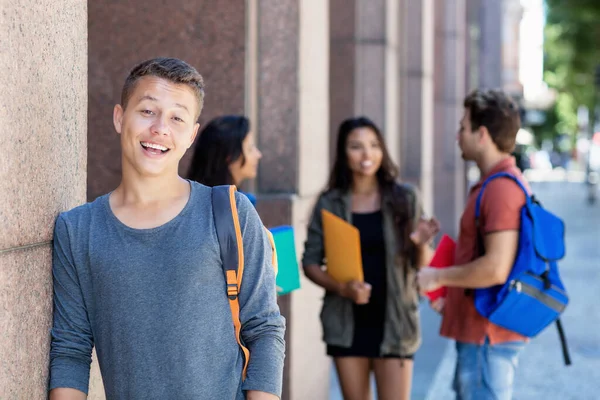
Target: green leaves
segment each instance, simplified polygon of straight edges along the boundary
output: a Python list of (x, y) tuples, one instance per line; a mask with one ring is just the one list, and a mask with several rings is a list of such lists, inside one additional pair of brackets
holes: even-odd
[(571, 92), (577, 101), (590, 105), (594, 88), (594, 70), (597, 64), (600, 64), (600, 53), (598, 44), (600, 43), (600, 0), (546, 0), (547, 12), (547, 23), (545, 31), (545, 66), (547, 83), (558, 90)]
[(554, 125), (542, 127), (546, 129), (550, 128), (555, 133), (576, 133), (577, 126), (576, 111), (579, 105), (592, 106), (596, 88), (594, 82), (594, 73), (596, 66), (600, 64), (600, 0), (546, 0), (546, 20), (544, 50), (544, 78), (547, 84), (559, 92), (554, 110), (549, 111), (552, 116), (548, 122)]

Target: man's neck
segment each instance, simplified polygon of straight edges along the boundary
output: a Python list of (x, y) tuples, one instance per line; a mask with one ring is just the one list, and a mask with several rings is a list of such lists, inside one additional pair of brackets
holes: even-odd
[(189, 184), (183, 179), (176, 174), (174, 175), (155, 177), (143, 177), (124, 174), (121, 183), (113, 193), (119, 200), (121, 204), (136, 205), (155, 204), (184, 195), (189, 192)]
[(482, 177), (487, 175), (496, 165), (511, 156), (510, 154), (497, 151), (491, 151), (487, 154), (483, 154), (480, 160), (479, 159), (476, 163)]

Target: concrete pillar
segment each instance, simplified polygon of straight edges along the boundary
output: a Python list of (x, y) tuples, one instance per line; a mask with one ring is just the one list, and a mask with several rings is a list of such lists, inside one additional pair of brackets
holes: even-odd
[(465, 0), (435, 0), (435, 53), (436, 57), (434, 70), (435, 82), (435, 118), (434, 141), (434, 213), (441, 223), (444, 231), (456, 237), (459, 226), (459, 218), (463, 211), (465, 194), (464, 179), (464, 163), (461, 158), (456, 142), (457, 133), (463, 110), (462, 104), (465, 94)]
[(385, 132), (387, 128), (385, 124), (385, 80), (386, 26), (386, 0), (359, 0), (355, 3), (357, 24), (354, 34), (356, 73), (355, 78), (354, 115), (366, 115), (371, 119)]
[(3, 95), (0, 99), (0, 136), (3, 140), (3, 154), (0, 160), (0, 306), (0, 399), (41, 399), (46, 397), (52, 308), (51, 243), (55, 219), (58, 213), (85, 202), (86, 187), (87, 71), (87, 2), (41, 0), (28, 5), (4, 0), (0, 2), (0, 65)]
[[(504, 0), (502, 10), (502, 36), (501, 40), (502, 50), (502, 89), (516, 100), (520, 102), (523, 97), (523, 85), (520, 80), (520, 28), (524, 10), (520, 0)], [(539, 35), (544, 35), (541, 29)]]
[[(243, 113), (245, 104), (245, 86), (246, 0), (175, 0), (167, 2), (160, 0), (146, 0), (142, 8), (137, 2), (129, 3), (116, 0), (89, 1), (89, 125), (88, 136), (90, 151), (88, 155), (88, 196), (90, 200), (115, 188), (120, 180), (120, 145), (112, 123), (112, 108), (120, 101), (121, 89), (129, 70), (136, 64), (146, 59), (161, 56), (177, 57), (193, 65), (202, 75), (206, 84), (205, 106), (200, 119), (201, 124), (222, 113)], [(185, 173), (192, 154), (191, 150), (182, 160), (180, 172)], [(168, 24), (162, 17), (168, 15)]]
[(400, 4), (400, 28), (400, 45), (402, 52), (400, 69), (401, 73), (401, 93), (400, 144), (401, 150), (400, 163), (403, 179), (418, 185), (421, 189), (425, 211), (432, 213), (433, 209), (433, 99), (434, 35), (433, 0), (424, 0), (420, 1), (402, 0)]
[(402, 1), (394, 0), (386, 0), (385, 9), (385, 25), (386, 29), (385, 34), (386, 38), (385, 43), (385, 83), (384, 87), (385, 93), (384, 109), (385, 113), (384, 132), (388, 148), (393, 161), (400, 166), (401, 148), (401, 115), (402, 111), (401, 94), (403, 89), (401, 75), (402, 50), (400, 41), (401, 37), (401, 31)]
[[(263, 153), (256, 186), (259, 212), (266, 226), (294, 225), (298, 254), (302, 254), (308, 220), (317, 195), (324, 188), (329, 162), (328, 130), (329, 90), (329, 44), (327, 40), (329, 25), (329, 4), (321, 0), (259, 0), (250, 4), (249, 14), (256, 17), (248, 22), (250, 35), (255, 35), (257, 42), (252, 48), (255, 54), (249, 57), (248, 71), (253, 71), (248, 80), (248, 89), (253, 94), (249, 103), (250, 115), (256, 115), (256, 126), (259, 145)], [(322, 290), (302, 278), (302, 289), (280, 298), (280, 307), (287, 320), (287, 350), (283, 399), (326, 399), (329, 386), (329, 364), (321, 338), (321, 329), (318, 316), (321, 304)]]
[[(293, 210), (293, 223), (296, 228), (296, 238), (300, 255), (303, 250), (307, 225), (317, 196), (324, 189), (329, 168), (328, 128), (329, 124), (329, 45), (328, 38), (330, 17), (328, 1), (318, 0), (298, 0), (300, 5), (299, 114), (298, 147), (299, 151), (298, 170), (298, 191)], [(330, 360), (326, 356), (319, 316), (322, 300), (323, 291), (303, 277), (302, 289), (291, 296), (291, 308), (293, 319), (290, 368), (291, 382), (290, 400), (317, 399), (328, 399)]]
[(466, 0), (466, 8), (465, 12), (466, 24), (465, 40), (466, 54), (466, 71), (465, 88), (467, 93), (478, 87), (479, 87), (480, 79), (479, 74), (480, 44), (481, 31), (479, 18), (480, 14), (480, 0)]
[(481, 31), (480, 42), (480, 67), (479, 72), (480, 80), (479, 85), (483, 88), (502, 89), (502, 34), (503, 0), (479, 0), (480, 6), (479, 23)]
[(393, 52), (395, 46), (387, 47), (386, 10), (389, 0), (330, 0), (330, 109), (330, 148), (332, 155), (335, 150), (335, 142), (339, 125), (346, 118), (361, 115), (365, 115), (375, 122), (385, 134), (387, 128), (386, 99), (391, 93), (386, 90), (386, 77), (392, 72), (393, 64), (386, 64), (386, 52)]

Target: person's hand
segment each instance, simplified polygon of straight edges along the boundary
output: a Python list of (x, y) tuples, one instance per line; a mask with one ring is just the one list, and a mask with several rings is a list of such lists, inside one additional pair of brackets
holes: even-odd
[(367, 304), (369, 301), (371, 293), (371, 285), (367, 283), (363, 282), (354, 281), (350, 281), (343, 285), (340, 294), (344, 297), (348, 298), (354, 301), (354, 303), (361, 305), (362, 304)]
[(247, 391), (246, 394), (246, 399), (249, 400), (279, 400), (279, 397), (273, 394), (259, 391)]
[(439, 314), (443, 314), (443, 312), (445, 304), (445, 299), (444, 297), (440, 297), (430, 303), (430, 305), (434, 311), (435, 311)]
[(422, 294), (436, 290), (444, 285), (440, 284), (439, 274), (440, 270), (435, 268), (429, 267), (422, 267), (417, 274), (417, 281), (419, 289)]
[(413, 243), (418, 246), (426, 245), (430, 243), (440, 230), (440, 224), (438, 220), (433, 217), (429, 218), (423, 216), (419, 221), (414, 231), (411, 233), (410, 238)]

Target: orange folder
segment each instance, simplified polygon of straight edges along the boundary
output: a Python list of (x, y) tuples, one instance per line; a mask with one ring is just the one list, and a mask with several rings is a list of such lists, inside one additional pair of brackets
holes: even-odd
[(349, 282), (355, 280), (363, 283), (364, 279), (360, 241), (360, 235), (358, 229), (354, 226), (330, 212), (326, 210), (321, 210), (322, 218), (324, 242), (327, 272), (332, 278), (341, 283)]
[[(436, 268), (442, 268), (454, 265), (456, 242), (449, 236), (444, 233), (437, 247), (434, 255), (430, 263), (430, 266)], [(426, 292), (427, 297), (432, 301), (436, 300), (437, 298), (446, 296), (447, 289), (445, 286), (438, 289), (427, 293)]]

